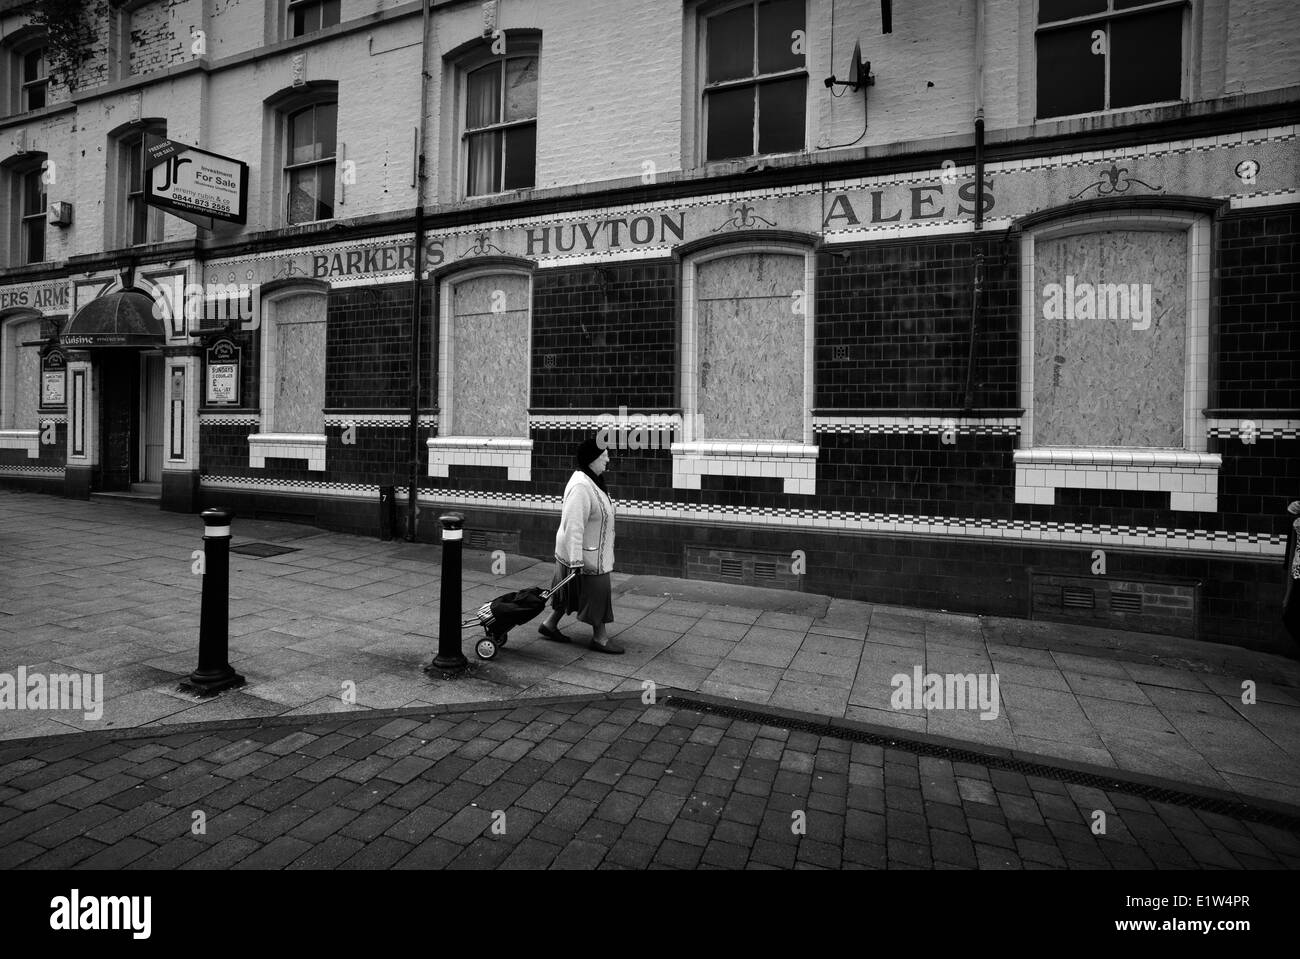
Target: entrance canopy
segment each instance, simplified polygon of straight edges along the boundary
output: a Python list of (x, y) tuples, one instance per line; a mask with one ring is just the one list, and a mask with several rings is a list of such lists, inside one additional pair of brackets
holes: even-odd
[(166, 333), (163, 321), (154, 315), (154, 301), (148, 296), (136, 290), (127, 290), (106, 295), (90, 302), (76, 312), (59, 338), (61, 346), (94, 347), (98, 346), (131, 347), (162, 345), (165, 341)]

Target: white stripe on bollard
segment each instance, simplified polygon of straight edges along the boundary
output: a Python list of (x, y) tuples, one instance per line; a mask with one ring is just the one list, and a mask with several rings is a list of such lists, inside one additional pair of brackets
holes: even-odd
[(463, 538), (463, 530), (457, 529), (444, 529), (442, 532), (442, 540), (459, 540)]
[(231, 526), (212, 526), (205, 529), (205, 537), (231, 537)]

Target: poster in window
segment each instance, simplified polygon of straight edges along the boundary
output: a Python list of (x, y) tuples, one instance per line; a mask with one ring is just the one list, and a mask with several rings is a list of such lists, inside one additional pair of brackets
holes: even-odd
[(207, 351), (205, 401), (207, 405), (238, 405), (240, 401), (241, 349), (231, 340), (224, 338), (215, 342)]

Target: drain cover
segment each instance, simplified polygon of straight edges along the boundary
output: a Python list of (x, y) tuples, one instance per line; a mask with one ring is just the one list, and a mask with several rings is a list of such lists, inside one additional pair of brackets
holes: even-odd
[(298, 548), (289, 547), (259, 542), (253, 542), (230, 547), (231, 552), (244, 554), (262, 558), (276, 556), (298, 551)]

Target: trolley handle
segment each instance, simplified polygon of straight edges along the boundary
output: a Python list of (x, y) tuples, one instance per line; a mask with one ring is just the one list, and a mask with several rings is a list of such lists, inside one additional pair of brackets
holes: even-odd
[(544, 600), (548, 600), (554, 592), (564, 586), (579, 573), (582, 568), (581, 565), (570, 566), (570, 573), (565, 578), (548, 589), (543, 591), (541, 595)]

